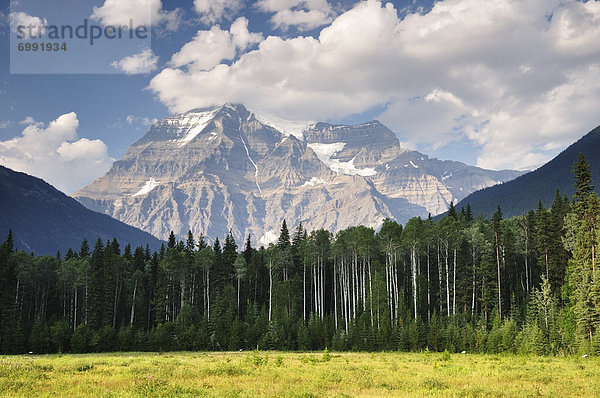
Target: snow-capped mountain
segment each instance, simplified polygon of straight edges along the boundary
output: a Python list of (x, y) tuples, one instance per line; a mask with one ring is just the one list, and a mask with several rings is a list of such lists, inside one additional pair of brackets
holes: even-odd
[(212, 238), (222, 236), (231, 230), (239, 242), (249, 234), (265, 245), (277, 236), (282, 219), (286, 219), (289, 225), (303, 224), (308, 230), (323, 228), (333, 231), (360, 224), (376, 227), (387, 217), (403, 222), (414, 216), (425, 216), (444, 212), (451, 201), (458, 201), (475, 190), (515, 178), (522, 173), (515, 171), (489, 171), (456, 162), (434, 160), (420, 153), (403, 149), (394, 133), (377, 121), (350, 126), (321, 123), (306, 125), (269, 118), (250, 112), (242, 105), (227, 104), (219, 107), (193, 110), (168, 117), (152, 126), (144, 137), (130, 147), (122, 160), (116, 161), (107, 174), (74, 194), (75, 198), (88, 207), (104, 213), (165, 239), (171, 230), (182, 237), (188, 230)]

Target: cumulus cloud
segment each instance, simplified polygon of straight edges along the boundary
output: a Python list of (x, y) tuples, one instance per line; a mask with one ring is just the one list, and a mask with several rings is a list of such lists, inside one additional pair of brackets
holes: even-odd
[(155, 55), (151, 49), (146, 49), (141, 52), (132, 56), (128, 56), (118, 61), (111, 62), (111, 66), (129, 75), (134, 74), (140, 74), (149, 73), (158, 68), (158, 61), (159, 57)]
[(76, 113), (72, 112), (61, 116), (47, 124), (32, 121), (25, 127), (20, 136), (4, 141), (0, 141), (0, 164), (15, 170), (24, 172), (41, 178), (53, 185), (61, 191), (69, 193), (81, 187), (95, 178), (104, 174), (110, 167), (114, 160), (108, 156), (106, 145), (100, 140), (89, 140), (85, 138), (78, 139), (77, 130), (79, 123)]
[[(43, 19), (23, 12), (11, 12), (9, 17), (10, 21), (10, 25), (11, 29), (14, 33), (19, 34), (23, 33), (25, 36), (25, 38), (38, 38), (42, 36), (45, 32), (45, 26), (47, 26), (47, 19)], [(20, 32), (18, 31), (18, 27), (26, 27)], [(30, 26), (34, 28), (29, 29)]]
[(106, 26), (110, 25), (119, 26), (129, 26), (131, 20), (135, 25), (154, 26), (160, 26), (166, 30), (173, 31), (177, 30), (181, 21), (181, 12), (178, 8), (172, 11), (167, 11), (163, 9), (161, 0), (105, 0), (104, 4), (99, 7), (94, 7), (91, 17)]
[(244, 6), (244, 0), (194, 0), (194, 6), (195, 10), (200, 16), (201, 21), (206, 24), (213, 24), (222, 20), (232, 20)]
[(392, 4), (369, 0), (338, 16), (316, 37), (293, 37), (288, 39), (272, 36), (262, 39), (257, 48), (239, 52), (234, 59), (231, 43), (209, 61), (174, 56), (171, 64), (151, 80), (150, 87), (173, 112), (228, 102), (241, 102), (253, 108), (292, 119), (337, 119), (377, 108), (385, 108), (378, 118), (399, 134), (401, 140), (428, 147), (437, 147), (468, 138), (481, 150), (477, 165), (492, 168), (518, 168), (548, 160), (551, 151), (565, 146), (599, 123), (597, 110), (600, 106), (600, 10), (600, 1), (522, 0), (445, 0), (436, 2), (429, 12), (408, 13), (400, 17)]
[(262, 41), (263, 37), (262, 34), (252, 33), (248, 32), (248, 20), (244, 17), (240, 17), (233, 22), (229, 30), (222, 30), (219, 25), (214, 26), (209, 30), (199, 30), (191, 42), (186, 43), (181, 50), (173, 55), (171, 61), (171, 65), (175, 67), (186, 67), (190, 70), (199, 71), (209, 70), (220, 64), (224, 60), (233, 60), (238, 52), (245, 50), (252, 45)]
[(334, 12), (327, 0), (259, 0), (256, 4), (257, 8), (266, 13), (273, 13), (270, 19), (271, 24), (276, 28), (286, 30), (293, 25), (300, 30), (310, 30), (322, 26), (331, 22)]

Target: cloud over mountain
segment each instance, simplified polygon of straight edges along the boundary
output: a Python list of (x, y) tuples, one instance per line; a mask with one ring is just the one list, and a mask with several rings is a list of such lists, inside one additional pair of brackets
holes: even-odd
[[(369, 0), (338, 16), (315, 37), (266, 37), (255, 47), (231, 51), (210, 62), (200, 52), (183, 63), (178, 61), (187, 44), (173, 58), (171, 64), (152, 79), (149, 86), (172, 111), (184, 111), (199, 106), (210, 106), (228, 101), (245, 103), (253, 108), (295, 119), (309, 118), (330, 119), (340, 118), (377, 108), (384, 109), (378, 117), (405, 140), (432, 147), (469, 138), (480, 148), (479, 166), (491, 168), (516, 168), (542, 162), (552, 156), (549, 152), (575, 139), (574, 132), (588, 130), (597, 123), (597, 112), (600, 102), (600, 1), (520, 0), (445, 0), (436, 2), (429, 12), (399, 13), (392, 4)], [(191, 43), (195, 43), (211, 34), (211, 30), (199, 32)]]
[(26, 125), (20, 136), (4, 141), (0, 141), (0, 164), (15, 170), (25, 172), (42, 178), (64, 192), (71, 192), (108, 170), (114, 160), (108, 156), (106, 145), (100, 140), (78, 139), (77, 130), (79, 123), (76, 112), (71, 112), (60, 116), (46, 125), (28, 118), (24, 121)]

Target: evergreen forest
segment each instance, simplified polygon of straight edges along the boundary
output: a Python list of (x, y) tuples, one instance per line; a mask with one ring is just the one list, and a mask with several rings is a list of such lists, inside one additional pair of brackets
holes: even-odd
[(600, 200), (594, 191), (590, 167), (581, 153), (573, 167), (575, 193), (571, 199), (557, 191), (553, 203), (539, 205), (522, 216), (504, 219), (500, 205), (490, 219), (474, 218), (469, 207), (457, 209), (452, 203), (447, 214), (440, 220), (413, 218), (404, 226), (387, 219), (379, 230), (357, 225), (334, 234), (324, 230), (308, 231), (301, 225), (288, 226), (283, 219), (278, 240), (267, 247), (253, 247), (251, 237), (237, 243), (231, 234), (209, 244), (205, 237), (188, 234), (186, 241), (178, 241), (173, 233), (160, 251), (151, 252), (148, 247), (121, 247), (116, 240), (88, 242), (57, 256), (39, 256), (15, 249), (10, 231), (0, 248), (0, 353), (22, 353), (196, 350), (244, 350), (248, 349), (370, 351), (385, 350), (552, 354), (600, 353)]

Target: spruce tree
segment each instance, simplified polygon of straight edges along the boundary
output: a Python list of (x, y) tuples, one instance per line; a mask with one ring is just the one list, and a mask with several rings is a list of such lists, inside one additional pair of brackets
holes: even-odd
[(223, 287), (228, 284), (232, 285), (235, 278), (235, 269), (234, 264), (237, 257), (237, 245), (234, 238), (231, 229), (226, 237), (225, 242), (223, 246), (223, 250), (222, 261), (221, 269), (217, 277), (221, 278), (221, 282)]
[(85, 258), (89, 257), (90, 253), (90, 248), (87, 239), (84, 239), (82, 242), (79, 254), (80, 258)]
[(451, 201), (448, 211), (448, 217), (456, 220), (458, 216), (453, 201)]
[(126, 260), (130, 261), (132, 260), (131, 247), (131, 246), (128, 242), (127, 245), (125, 247), (123, 255)]
[(173, 231), (171, 231), (168, 240), (168, 248), (175, 248), (176, 244), (176, 239)]
[(471, 208), (470, 203), (467, 203), (466, 210), (465, 219), (467, 222), (471, 222), (473, 219), (472, 209)]
[(250, 264), (252, 257), (252, 252), (253, 250), (251, 244), (251, 234), (249, 234), (246, 240), (244, 250), (243, 252), (246, 263), (246, 264)]
[(576, 161), (573, 167), (573, 172), (575, 180), (574, 184), (575, 190), (574, 198), (573, 199), (574, 203), (580, 203), (584, 202), (587, 197), (593, 192), (594, 188), (592, 184), (592, 177), (589, 164), (582, 153), (579, 153)]
[(290, 236), (286, 221), (285, 219), (284, 219), (281, 226), (279, 238), (277, 243), (277, 247), (282, 250), (287, 249), (290, 245)]
[(197, 251), (201, 251), (203, 249), (207, 247), (207, 244), (203, 235), (204, 234), (200, 234), (198, 237), (197, 247)]
[(187, 236), (185, 250), (187, 253), (191, 253), (193, 252), (195, 248), (195, 244), (194, 237), (191, 230), (189, 230)]
[(90, 259), (90, 280), (89, 284), (88, 311), (88, 322), (92, 328), (98, 330), (102, 325), (103, 320), (104, 288), (104, 263), (105, 259), (104, 252), (104, 247), (101, 239), (99, 238), (96, 243)]

